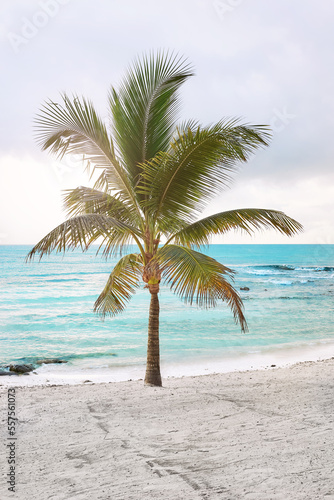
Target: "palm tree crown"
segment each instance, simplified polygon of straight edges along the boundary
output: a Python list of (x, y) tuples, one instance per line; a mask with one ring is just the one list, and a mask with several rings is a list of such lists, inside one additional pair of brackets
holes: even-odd
[(161, 279), (185, 301), (206, 307), (213, 307), (220, 301), (226, 301), (244, 332), (247, 328), (242, 301), (230, 282), (234, 272), (217, 261), (198, 251), (200, 246), (208, 244), (212, 236), (236, 229), (250, 233), (259, 228), (271, 227), (290, 237), (302, 229), (300, 224), (280, 211), (261, 209), (242, 209), (218, 213), (205, 218), (199, 217), (213, 196), (228, 186), (240, 162), (245, 162), (254, 151), (269, 144), (270, 132), (266, 126), (254, 126), (242, 124), (237, 120), (222, 120), (215, 124), (205, 127), (194, 121), (189, 121), (177, 126), (176, 119), (179, 106), (178, 89), (193, 74), (191, 66), (183, 59), (170, 53), (159, 53), (138, 59), (128, 71), (118, 90), (112, 88), (109, 95), (109, 104), (112, 126), (109, 132), (90, 101), (74, 96), (62, 95), (62, 104), (46, 101), (37, 118), (37, 139), (43, 150), (48, 150), (60, 158), (69, 153), (83, 155), (85, 161), (100, 171), (93, 188), (81, 187), (67, 191), (64, 198), (69, 218), (44, 237), (28, 254), (28, 259), (58, 251), (79, 247), (84, 251), (96, 242), (106, 257), (121, 252), (129, 243), (135, 243), (139, 251), (122, 256), (113, 269), (103, 290), (95, 303), (94, 310), (103, 316), (120, 313), (143, 280), (151, 295), (148, 344), (148, 357), (145, 383), (161, 386), (159, 358), (159, 309), (158, 292)]

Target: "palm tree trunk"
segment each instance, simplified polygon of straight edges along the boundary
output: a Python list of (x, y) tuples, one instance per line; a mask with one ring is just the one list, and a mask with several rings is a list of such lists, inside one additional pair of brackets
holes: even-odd
[(159, 304), (158, 293), (155, 289), (159, 290), (159, 286), (156, 285), (152, 287), (152, 292), (150, 289), (151, 297), (149, 315), (148, 334), (147, 357), (147, 362), (145, 378), (145, 384), (153, 386), (162, 386), (160, 370), (159, 334)]

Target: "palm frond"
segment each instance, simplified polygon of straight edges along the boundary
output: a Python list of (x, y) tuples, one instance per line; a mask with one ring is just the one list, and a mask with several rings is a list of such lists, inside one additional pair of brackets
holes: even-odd
[(124, 202), (135, 202), (135, 197), (124, 170), (115, 155), (113, 143), (102, 120), (98, 115), (92, 103), (84, 98), (81, 99), (73, 95), (72, 101), (66, 94), (62, 94), (63, 105), (50, 100), (44, 104), (36, 118), (36, 139), (43, 150), (48, 150), (60, 159), (66, 154), (82, 154), (88, 164), (92, 164), (94, 168), (104, 168), (108, 177), (109, 189), (118, 191)]
[(131, 205), (129, 206), (122, 202), (118, 194), (114, 195), (88, 187), (81, 186), (71, 190), (64, 190), (64, 205), (67, 210), (67, 215), (71, 217), (87, 213), (96, 213), (113, 217), (120, 221), (131, 224), (135, 226), (140, 224), (142, 221), (138, 221), (138, 215)]
[(242, 331), (247, 331), (247, 324), (243, 312), (243, 304), (241, 299), (237, 292), (227, 279), (233, 279), (234, 271), (226, 267), (210, 257), (190, 249), (175, 245), (164, 245), (156, 254), (155, 259), (159, 264), (163, 279), (169, 284), (172, 290), (186, 302), (191, 304), (195, 301), (196, 304), (201, 307), (215, 307), (218, 301), (223, 301), (227, 303), (231, 309), (233, 313), (235, 321), (240, 323)]
[(231, 230), (239, 230), (244, 231), (249, 234), (253, 234), (255, 230), (272, 228), (288, 236), (292, 236), (303, 230), (303, 226), (298, 222), (280, 211), (275, 210), (259, 209), (251, 208), (253, 209), (243, 209), (221, 212), (202, 219), (194, 223), (189, 225), (171, 237), (170, 240), (181, 245), (194, 245), (198, 247), (202, 245), (208, 245), (212, 236), (218, 234), (222, 235)]
[(94, 307), (94, 311), (104, 317), (108, 314), (113, 316), (123, 311), (131, 297), (135, 293), (135, 289), (139, 287), (140, 282), (140, 278), (143, 268), (140, 255), (136, 254), (128, 254), (121, 258), (112, 271), (104, 288), (95, 303)]
[(193, 222), (196, 215), (202, 211), (211, 198), (225, 188), (229, 186), (240, 161), (246, 161), (250, 154), (260, 147), (266, 145), (269, 137), (268, 129), (263, 126), (254, 126), (238, 125), (236, 119), (224, 122), (220, 122), (212, 127), (192, 129), (180, 130), (167, 151), (157, 154), (155, 158), (141, 165), (144, 179), (137, 189), (146, 194), (148, 211), (158, 223), (160, 228), (164, 230), (164, 221), (178, 218), (184, 222)]
[(110, 108), (114, 126), (113, 132), (118, 147), (121, 153), (128, 172), (134, 183), (138, 181), (139, 170), (138, 164), (154, 157), (158, 152), (167, 148), (174, 131), (178, 106), (177, 92), (181, 85), (193, 74), (190, 65), (182, 58), (174, 54), (160, 52), (135, 61), (122, 82), (118, 91), (112, 87), (109, 97)]
[(140, 232), (134, 228), (125, 223), (104, 215), (94, 214), (86, 214), (69, 219), (58, 226), (54, 229), (34, 246), (27, 256), (26, 261), (33, 259), (36, 254), (39, 254), (41, 259), (43, 255), (48, 255), (54, 250), (61, 252), (78, 247), (85, 251), (95, 242), (102, 237), (108, 244), (110, 249), (120, 248), (128, 243), (133, 238), (140, 237)]

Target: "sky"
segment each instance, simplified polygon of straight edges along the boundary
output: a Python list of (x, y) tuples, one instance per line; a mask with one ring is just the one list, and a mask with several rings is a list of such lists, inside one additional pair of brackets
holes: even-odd
[(57, 102), (60, 92), (74, 93), (91, 99), (103, 118), (108, 116), (107, 95), (111, 85), (117, 87), (128, 67), (137, 56), (159, 49), (174, 51), (188, 58), (195, 69), (195, 74), (181, 89), (180, 121), (192, 118), (207, 126), (225, 117), (238, 117), (245, 123), (270, 125), (273, 135), (270, 146), (257, 152), (247, 164), (242, 164), (231, 188), (214, 199), (203, 215), (238, 208), (263, 208), (280, 210), (303, 224), (304, 232), (290, 239), (272, 230), (257, 233), (252, 237), (235, 232), (216, 239), (215, 243), (297, 243), (334, 244), (334, 171), (333, 164), (334, 142), (334, 61), (333, 57), (334, 33), (332, 26), (334, 2), (330, 0), (170, 0), (0, 0), (0, 60), (1, 96), (0, 175), (1, 183), (0, 212), (0, 244), (34, 244), (66, 218), (62, 203), (62, 191), (82, 185), (92, 185), (81, 163), (74, 157), (65, 158), (60, 162), (46, 152), (41, 152), (34, 137), (33, 120), (44, 101), (50, 98)]

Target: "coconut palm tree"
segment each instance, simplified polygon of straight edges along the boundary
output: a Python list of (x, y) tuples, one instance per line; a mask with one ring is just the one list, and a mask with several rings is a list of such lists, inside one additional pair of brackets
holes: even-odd
[[(218, 302), (226, 301), (243, 332), (247, 329), (242, 300), (232, 285), (234, 271), (199, 251), (201, 246), (209, 244), (211, 237), (235, 229), (250, 233), (257, 229), (271, 227), (290, 237), (302, 229), (301, 224), (279, 211), (253, 208), (227, 211), (201, 218), (201, 213), (212, 198), (228, 186), (241, 161), (245, 162), (254, 151), (269, 144), (270, 132), (266, 126), (254, 126), (242, 124), (237, 120), (222, 120), (213, 125), (203, 126), (192, 120), (176, 126), (176, 117), (179, 106), (178, 89), (193, 74), (192, 69), (183, 58), (169, 53), (157, 53), (138, 59), (128, 71), (118, 90), (111, 88), (109, 99), (111, 126), (110, 133), (90, 101), (80, 97), (62, 94), (62, 104), (47, 100), (37, 117), (37, 139), (43, 150), (48, 150), (60, 158), (67, 154), (80, 154), (98, 176), (93, 187), (80, 187), (66, 192), (64, 199), (69, 218), (44, 237), (28, 254), (27, 259), (32, 259), (37, 254), (41, 257), (55, 250), (59, 252), (79, 247), (84, 251), (96, 242), (105, 257), (117, 254), (122, 256), (113, 269), (104, 288), (95, 303), (94, 310), (103, 316), (120, 314), (143, 280), (150, 295), (147, 359), (145, 384), (161, 386), (159, 343), (159, 288), (161, 280), (185, 301), (203, 307), (214, 307)], [(138, 251), (123, 255), (129, 244), (135, 244)]]

